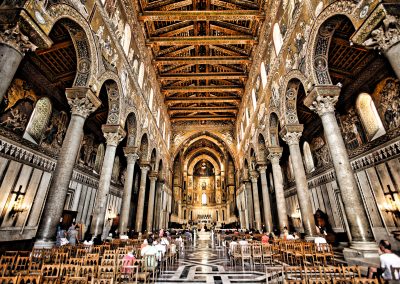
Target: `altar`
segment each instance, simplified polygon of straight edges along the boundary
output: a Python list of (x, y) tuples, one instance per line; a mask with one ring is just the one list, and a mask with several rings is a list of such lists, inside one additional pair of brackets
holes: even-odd
[(211, 240), (211, 232), (200, 231), (196, 234), (198, 234), (198, 240)]

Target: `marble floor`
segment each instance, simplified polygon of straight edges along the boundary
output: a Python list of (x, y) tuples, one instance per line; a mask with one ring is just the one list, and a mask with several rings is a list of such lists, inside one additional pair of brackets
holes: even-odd
[[(188, 243), (185, 247), (176, 263), (166, 269), (156, 278), (155, 283), (167, 283), (171, 284), (176, 283), (215, 283), (219, 284), (238, 283), (273, 283), (281, 282), (275, 280), (282, 280), (282, 266), (287, 265), (283, 263), (277, 263), (273, 266), (268, 266), (257, 264), (252, 267), (249, 263), (235, 265), (231, 264), (225, 252), (225, 248), (217, 245), (209, 239), (207, 240), (198, 240), (192, 243)], [(335, 260), (337, 264), (345, 264), (341, 251), (335, 250)]]
[(216, 283), (220, 284), (231, 283), (266, 283), (265, 265), (256, 265), (253, 267), (246, 263), (244, 266), (240, 265), (235, 266), (231, 265), (223, 247), (215, 245), (211, 240), (200, 240), (186, 246), (177, 263), (167, 269), (156, 278), (156, 283)]

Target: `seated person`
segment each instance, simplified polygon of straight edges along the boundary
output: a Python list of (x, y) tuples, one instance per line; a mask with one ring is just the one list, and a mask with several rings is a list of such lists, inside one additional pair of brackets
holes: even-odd
[(123, 259), (123, 264), (121, 272), (125, 274), (129, 274), (133, 272), (133, 265), (135, 264), (136, 258), (134, 254), (134, 253), (133, 249), (132, 251), (128, 252), (129, 253), (125, 255)]
[(239, 244), (242, 245), (248, 245), (248, 241), (247, 241), (245, 236), (243, 236), (242, 240), (239, 241)]
[(238, 244), (236, 236), (234, 236), (232, 241), (231, 241), (229, 245), (229, 249), (228, 253), (229, 255), (233, 255), (235, 247), (237, 246), (235, 245), (239, 245)]
[[(381, 277), (385, 280), (392, 280), (391, 266), (396, 267), (400, 267), (400, 257), (391, 251), (391, 245), (389, 241), (385, 240), (381, 240), (379, 244), (379, 249), (381, 253), (380, 256), (380, 267), (376, 268), (377, 267), (368, 267), (368, 278), (377, 278)], [(396, 280), (400, 279), (399, 275), (395, 275)]]

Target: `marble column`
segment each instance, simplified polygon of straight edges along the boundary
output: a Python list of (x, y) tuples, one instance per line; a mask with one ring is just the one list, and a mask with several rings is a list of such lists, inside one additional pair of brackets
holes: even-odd
[(102, 129), (105, 137), (107, 146), (106, 147), (103, 163), (100, 176), (98, 190), (96, 198), (95, 203), (92, 222), (90, 231), (93, 237), (97, 236), (102, 234), (107, 211), (107, 198), (109, 194), (112, 172), (114, 164), (116, 149), (119, 143), (125, 136), (125, 131), (118, 125), (103, 125)]
[(150, 185), (149, 200), (148, 204), (147, 219), (147, 225), (146, 227), (148, 232), (153, 231), (153, 219), (154, 213), (155, 193), (156, 183), (158, 176), (158, 172), (154, 171), (153, 171), (149, 173)]
[(251, 182), (248, 180), (246, 180), (245, 182), (244, 180), (246, 199), (247, 199), (247, 203), (246, 203), (248, 215), (247, 214), (248, 220), (248, 226), (250, 226), (246, 229), (253, 229), (255, 224), (253, 223), (255, 222), (254, 215), (254, 205), (252, 193)]
[(302, 134), (303, 129), (303, 125), (287, 125), (282, 129), (281, 134), (284, 141), (288, 144), (289, 148), (293, 171), (295, 180), (297, 195), (298, 198), (302, 221), (306, 238), (314, 237), (317, 235), (313, 212), (312, 211), (312, 207), (305, 170), (299, 144), (300, 138)]
[(279, 223), (280, 230), (282, 230), (285, 226), (288, 227), (288, 220), (286, 206), (286, 202), (284, 194), (283, 185), (283, 180), (281, 167), (279, 163), (282, 153), (282, 147), (270, 147), (269, 152), (268, 159), (271, 161), (275, 192)]
[(127, 166), (122, 199), (121, 211), (120, 215), (119, 232), (123, 233), (127, 232), (128, 221), (129, 219), (130, 209), (132, 194), (132, 190), (135, 164), (139, 157), (137, 153), (137, 147), (124, 147), (124, 151), (127, 161)]
[(361, 249), (366, 246), (364, 242), (370, 242), (374, 241), (372, 230), (363, 203), (362, 198), (355, 179), (353, 171), (351, 167), (347, 151), (335, 115), (335, 105), (338, 100), (340, 92), (340, 87), (331, 85), (325, 85), (323, 86), (315, 86), (305, 100), (304, 104), (317, 113), (321, 118), (327, 144), (329, 148), (336, 176), (336, 179), (340, 189), (352, 238), (352, 247)]
[(259, 231), (261, 231), (262, 228), (261, 223), (261, 217), (260, 204), (258, 190), (258, 185), (257, 183), (259, 174), (255, 171), (252, 171), (250, 175), (250, 177), (252, 185), (253, 196), (254, 210), (254, 214), (256, 226), (254, 227)]
[(150, 169), (150, 165), (144, 163), (140, 166), (141, 172), (140, 186), (139, 190), (138, 203), (136, 218), (136, 229), (135, 227), (136, 232), (142, 232), (143, 219), (144, 209), (145, 198), (146, 182), (147, 174)]
[(74, 211), (78, 211), (78, 207), (81, 194), (82, 188), (82, 184), (77, 184), (76, 187), (73, 198), (73, 202), (72, 209), (70, 210)]
[(35, 247), (53, 247), (57, 228), (63, 209), (70, 181), (83, 134), (83, 127), (86, 117), (99, 107), (101, 102), (89, 88), (83, 87), (66, 88), (66, 94), (68, 102), (71, 107), (72, 111), (71, 119), (67, 130), (49, 188), (41, 219), (36, 237)]
[(266, 232), (272, 232), (273, 230), (273, 226), (270, 201), (269, 194), (269, 192), (267, 183), (266, 170), (267, 166), (261, 165), (263, 166), (258, 166), (258, 171), (260, 175), (261, 181), (262, 190), (263, 204), (264, 212), (265, 224), (265, 228)]
[[(367, 48), (378, 49), (387, 58), (393, 69), (398, 79), (400, 79), (400, 15), (391, 15), (391, 13), (397, 9), (400, 9), (400, 5), (394, 6), (394, 3), (389, 5), (381, 3), (374, 11), (364, 23), (362, 28), (355, 34), (353, 38), (356, 42), (363, 41), (363, 45)], [(371, 28), (375, 27), (375, 29), (370, 32), (368, 32)], [(365, 35), (369, 35), (369, 39), (365, 38)], [(391, 6), (388, 10), (388, 6)]]
[(0, 102), (1, 102), (9, 87), (20, 64), (26, 52), (31, 51), (36, 51), (37, 46), (30, 42), (28, 37), (23, 34), (20, 29), (18, 24), (12, 28), (4, 31), (0, 31), (0, 97)]

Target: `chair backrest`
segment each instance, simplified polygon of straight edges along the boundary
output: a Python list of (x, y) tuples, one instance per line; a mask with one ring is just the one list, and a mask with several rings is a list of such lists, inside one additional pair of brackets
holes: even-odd
[(250, 257), (251, 255), (251, 245), (241, 245), (241, 251), (242, 257)]
[(67, 264), (80, 265), (83, 263), (84, 258), (78, 257), (72, 257), (68, 259)]
[(356, 277), (361, 278), (361, 273), (360, 269), (357, 265), (355, 266), (342, 266), (342, 271), (344, 279), (345, 278), (352, 278)]
[(101, 261), (101, 265), (104, 266), (116, 266), (116, 262), (115, 259), (104, 259), (104, 257)]
[(0, 277), (0, 284), (17, 284), (18, 278), (18, 276), (7, 277), (3, 276), (4, 277)]
[(69, 264), (62, 264), (61, 267), (61, 275), (64, 277), (73, 277), (77, 275), (77, 272), (79, 265)]
[(71, 277), (66, 277), (64, 281), (64, 284), (87, 284), (88, 282), (88, 278), (86, 277), (77, 277), (73, 276)]
[(323, 268), (323, 272), (325, 277), (336, 278), (341, 278), (343, 274), (341, 266), (324, 266)]
[(252, 252), (253, 256), (261, 256), (262, 254), (262, 246), (259, 244), (256, 244), (252, 245)]
[(143, 262), (144, 268), (146, 271), (153, 270), (156, 268), (157, 264), (156, 254), (148, 254), (143, 256)]
[(41, 283), (41, 275), (20, 275), (18, 278), (17, 283), (20, 284), (37, 284)]
[(69, 256), (68, 252), (59, 252), (54, 255), (54, 264), (60, 264), (67, 263)]
[(360, 278), (354, 278), (353, 281), (354, 284), (380, 284), (379, 279)]
[(84, 276), (90, 277), (92, 278), (96, 276), (96, 271), (95, 266), (89, 265), (81, 265), (83, 266), (79, 266), (77, 272), (76, 276), (81, 277), (86, 277)]
[(93, 246), (91, 249), (91, 253), (94, 254), (100, 254), (102, 251), (102, 246)]
[(60, 276), (60, 265), (58, 264), (43, 264), (42, 267), (41, 272), (43, 276), (52, 276), (56, 277)]
[(14, 271), (19, 271), (28, 269), (30, 260), (30, 257), (28, 256), (18, 256), (14, 267)]
[(98, 279), (103, 279), (114, 278), (116, 273), (115, 268), (115, 266), (99, 266), (98, 269)]
[(284, 278), (288, 280), (299, 279), (303, 279), (303, 274), (302, 267), (298, 266), (285, 266), (284, 269), (285, 276)]
[(305, 265), (304, 270), (306, 277), (308, 280), (313, 279), (320, 279), (325, 278), (322, 275), (320, 267), (316, 266), (306, 266)]
[(400, 266), (394, 267), (395, 266), (390, 266), (392, 277), (393, 280), (400, 280)]
[(10, 256), (2, 255), (0, 259), (0, 264), (7, 264), (7, 266), (9, 270), (13, 270), (14, 268), (14, 264), (16, 260), (16, 255)]
[(109, 279), (100, 279), (92, 278), (91, 283), (92, 284), (112, 284), (114, 283), (114, 279), (113, 278)]

